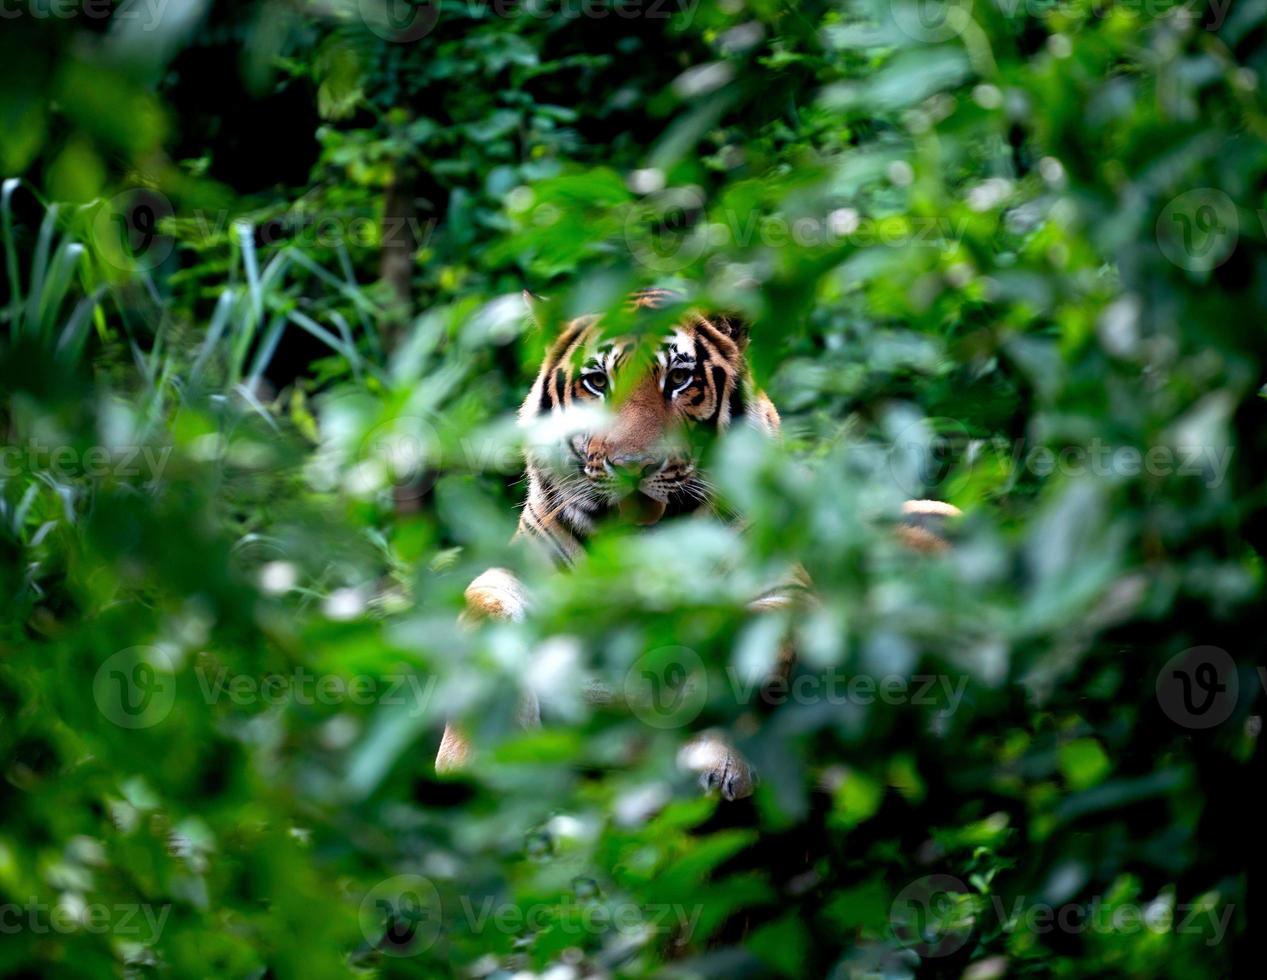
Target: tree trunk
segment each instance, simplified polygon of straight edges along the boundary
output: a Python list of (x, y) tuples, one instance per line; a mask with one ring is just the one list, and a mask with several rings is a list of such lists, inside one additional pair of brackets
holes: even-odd
[(413, 176), (406, 165), (398, 165), (385, 193), (381, 233), (380, 278), (388, 287), (388, 310), (382, 326), (382, 338), (385, 351), (389, 353), (396, 347), (413, 315), (412, 274), (414, 253), (418, 245), (416, 238), (417, 220)]

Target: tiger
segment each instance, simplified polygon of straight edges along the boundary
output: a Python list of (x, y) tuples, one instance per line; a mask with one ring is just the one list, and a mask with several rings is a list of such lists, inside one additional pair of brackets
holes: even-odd
[[(769, 397), (754, 387), (744, 358), (748, 331), (735, 317), (686, 311), (663, 340), (648, 371), (644, 368), (625, 394), (608, 427), (569, 434), (562, 468), (540, 451), (529, 451), (526, 462), (527, 494), (518, 530), (519, 535), (543, 541), (559, 562), (570, 565), (597, 524), (616, 509), (640, 526), (654, 525), (667, 513), (690, 513), (708, 504), (707, 485), (697, 471), (697, 463), (670, 437), (686, 426), (698, 426), (717, 432), (741, 421), (772, 437), (779, 432), (780, 418)], [(609, 399), (616, 380), (635, 352), (629, 340), (603, 339), (599, 316), (587, 316), (571, 321), (553, 344), (520, 411), (520, 424), (529, 425), (541, 417)], [(656, 310), (678, 300), (669, 290), (653, 289), (634, 293), (627, 302), (631, 311)]]
[[(735, 425), (746, 425), (771, 438), (779, 437), (781, 416), (765, 393), (755, 386), (747, 357), (749, 330), (739, 316), (693, 309), (674, 291), (655, 287), (634, 292), (626, 301), (627, 313), (672, 310), (671, 325), (648, 358), (633, 338), (606, 336), (600, 314), (583, 315), (566, 323), (550, 346), (519, 412), (519, 425), (530, 428), (545, 420), (584, 414), (587, 409), (607, 409), (600, 423), (568, 428), (561, 444), (526, 448), (524, 455), (527, 490), (515, 536), (538, 545), (560, 568), (572, 566), (584, 552), (586, 542), (605, 520), (618, 516), (637, 526), (650, 527), (669, 517), (711, 509), (710, 485), (683, 435), (696, 430), (718, 434)], [(678, 756), (682, 766), (697, 773), (703, 786), (730, 801), (751, 795), (756, 781), (751, 766), (720, 732), (708, 731), (688, 741)], [(522, 621), (529, 609), (526, 588), (507, 570), (495, 567), (478, 576), (465, 591), (467, 622), (488, 618)], [(911, 501), (904, 509), (903, 538), (916, 550), (937, 551), (945, 543), (935, 522), (955, 509), (935, 501)], [(458, 723), (447, 723), (435, 763), (438, 773), (451, 772), (469, 763), (472, 745)], [(756, 613), (789, 607), (806, 593), (804, 576), (795, 574), (789, 584), (754, 598), (748, 608)], [(529, 696), (518, 720), (527, 726), (540, 724), (536, 705)], [(527, 292), (523, 294), (531, 316), (540, 304)]]

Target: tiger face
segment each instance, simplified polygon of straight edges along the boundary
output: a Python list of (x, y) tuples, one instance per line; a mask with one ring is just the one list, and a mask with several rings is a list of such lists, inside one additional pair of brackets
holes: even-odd
[[(521, 411), (521, 420), (529, 426), (543, 420), (572, 419), (554, 452), (528, 452), (529, 495), (521, 528), (562, 542), (561, 552), (589, 533), (601, 518), (616, 509), (637, 524), (653, 524), (666, 514), (694, 511), (709, 499), (709, 483), (701, 476), (691, 444), (694, 432), (718, 432), (736, 421), (747, 421), (768, 432), (776, 431), (779, 417), (765, 396), (753, 388), (745, 359), (746, 331), (736, 319), (687, 311), (653, 350), (628, 339), (606, 337), (599, 316), (584, 316), (567, 324), (551, 347)], [(629, 301), (634, 310), (662, 308), (677, 298), (665, 290), (637, 292)]]

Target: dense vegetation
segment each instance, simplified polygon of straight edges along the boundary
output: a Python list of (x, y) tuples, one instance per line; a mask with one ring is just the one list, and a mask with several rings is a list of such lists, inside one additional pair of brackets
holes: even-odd
[[(1261, 389), (1267, 357), (1267, 5), (1075, 0), (506, 0), (170, 0), (154, 2), (0, 5), (0, 430), (0, 972), (7, 976), (643, 976), (1246, 976), (1250, 865), (1260, 850), (1252, 792), (1265, 781), (1259, 731), (1267, 450)], [(735, 430), (709, 448), (708, 470), (732, 522), (673, 520), (645, 533), (606, 528), (580, 566), (559, 576), (509, 547), (522, 490), (514, 413), (558, 318), (619, 307), (629, 289), (655, 284), (748, 319), (754, 372), (784, 415), (778, 444)], [(711, 726), (728, 730), (762, 774), (755, 797), (729, 804), (703, 792), (674, 760), (685, 734)], [(460, 629), (463, 587), (489, 565), (511, 565), (538, 588), (529, 622)], [(919, 560), (896, 545), (890, 526), (906, 497), (941, 497), (965, 511), (949, 554)], [(480, 764), (461, 778), (437, 779), (432, 760), (446, 712), (479, 717)], [(812, 610), (753, 619), (743, 608), (765, 581), (798, 562), (815, 584)], [(788, 627), (801, 657), (791, 690), (761, 688)], [(542, 693), (547, 725), (525, 733), (511, 723), (522, 679)], [(696, 669), (667, 716), (640, 686), (648, 676), (679, 684)], [(545, 296), (552, 315), (534, 329), (522, 311), (521, 289)], [(618, 692), (606, 706), (581, 697), (591, 679)]]

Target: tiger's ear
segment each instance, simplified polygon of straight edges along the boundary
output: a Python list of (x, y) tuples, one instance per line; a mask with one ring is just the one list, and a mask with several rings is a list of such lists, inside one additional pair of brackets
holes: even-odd
[(541, 328), (547, 325), (550, 321), (548, 305), (545, 299), (537, 296), (525, 289), (522, 293), (523, 300), (530, 320), (535, 327)]
[(716, 327), (727, 336), (731, 338), (742, 351), (746, 347), (749, 335), (748, 323), (735, 313), (720, 313), (713, 320)]

